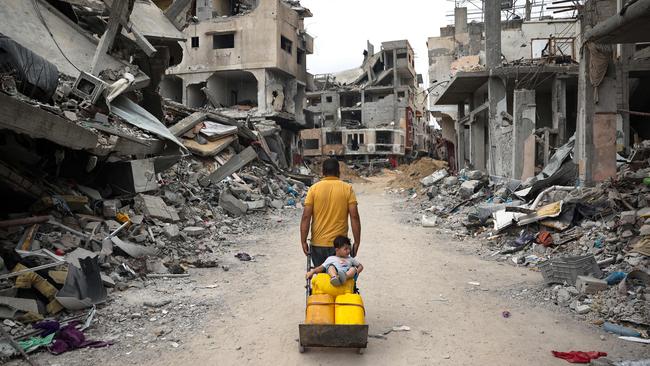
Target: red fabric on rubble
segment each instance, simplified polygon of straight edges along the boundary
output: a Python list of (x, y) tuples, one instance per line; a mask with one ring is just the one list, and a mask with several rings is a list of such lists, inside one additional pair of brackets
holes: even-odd
[(553, 355), (558, 358), (564, 359), (571, 363), (590, 363), (591, 360), (607, 356), (607, 353), (603, 352), (593, 351), (589, 352), (577, 351), (564, 352), (552, 351)]

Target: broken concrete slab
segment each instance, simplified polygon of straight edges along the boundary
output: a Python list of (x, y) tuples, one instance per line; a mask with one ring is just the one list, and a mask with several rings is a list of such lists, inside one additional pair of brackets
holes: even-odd
[(445, 178), (442, 183), (444, 187), (452, 187), (457, 185), (459, 181), (458, 177), (454, 176), (450, 176)]
[(223, 208), (227, 212), (234, 216), (241, 216), (246, 214), (248, 207), (245, 202), (238, 199), (234, 196), (227, 190), (223, 190), (220, 195), (219, 200), (219, 206)]
[(134, 198), (135, 208), (142, 212), (145, 216), (176, 222), (180, 220), (179, 216), (175, 208), (166, 205), (161, 197), (139, 194)]
[(196, 155), (205, 157), (214, 156), (218, 154), (229, 146), (233, 142), (238, 138), (232, 136), (228, 136), (214, 141), (209, 141), (205, 144), (201, 144), (192, 139), (187, 139), (183, 138), (182, 141), (185, 147), (191, 152)]
[(121, 239), (116, 236), (111, 238), (112, 243), (130, 256), (135, 258), (139, 258), (147, 256), (154, 256), (159, 252), (154, 248), (148, 247), (131, 243), (131, 242), (121, 240)]
[(0, 306), (9, 308), (20, 311), (27, 312), (32, 312), (38, 314), (38, 306), (36, 300), (30, 299), (10, 297), (6, 297), (2, 296), (0, 299)]
[(250, 201), (246, 202), (247, 206), (248, 206), (248, 210), (257, 210), (262, 209), (266, 207), (266, 204), (265, 200), (261, 199), (263, 200)]
[(171, 225), (166, 225), (163, 229), (163, 231), (165, 235), (168, 239), (175, 239), (179, 237), (180, 235), (180, 231), (179, 227), (175, 224), (169, 224)]
[(421, 184), (426, 187), (428, 187), (440, 181), (449, 175), (446, 169), (441, 169), (426, 177), (420, 180)]
[(199, 236), (205, 232), (206, 230), (205, 228), (201, 227), (194, 226), (191, 226), (183, 228), (183, 232), (190, 236)]
[(211, 183), (218, 183), (252, 161), (257, 158), (257, 154), (253, 147), (249, 146), (240, 153), (229, 160), (210, 175), (199, 180), (199, 182), (202, 186), (206, 186)]
[(469, 198), (471, 196), (478, 190), (481, 185), (481, 181), (477, 180), (470, 180), (466, 181), (461, 184), (459, 192), (461, 196), (465, 199)]
[(606, 281), (598, 279), (593, 277), (587, 276), (578, 276), (576, 280), (576, 287), (581, 293), (588, 294), (593, 294), (598, 292), (603, 291), (608, 289), (608, 285)]

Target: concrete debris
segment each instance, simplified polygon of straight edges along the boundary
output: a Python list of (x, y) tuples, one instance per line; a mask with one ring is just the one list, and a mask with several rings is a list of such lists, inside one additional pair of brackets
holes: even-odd
[(180, 220), (179, 216), (176, 209), (165, 204), (161, 197), (139, 194), (134, 199), (135, 208), (141, 210), (146, 217), (165, 220), (173, 221), (175, 222)]
[(438, 182), (448, 176), (448, 174), (447, 170), (443, 169), (442, 169), (424, 178), (419, 182), (421, 182), (423, 186), (428, 187)]
[[(541, 274), (538, 287), (515, 296), (570, 309), (585, 319), (590, 320), (604, 319), (613, 322), (625, 322), (642, 326), (650, 325), (647, 302), (637, 300), (650, 288), (650, 222), (646, 222), (650, 211), (650, 178), (645, 184), (642, 179), (650, 177), (650, 141), (638, 146), (633, 158), (618, 166), (618, 174), (614, 179), (589, 187), (557, 186), (553, 184), (568, 182), (553, 178), (539, 179), (526, 182), (499, 177), (493, 177), (476, 170), (462, 170), (433, 184), (424, 181), (415, 189), (394, 188), (389, 191), (402, 196), (400, 210), (406, 210), (413, 222), (426, 227), (432, 227), (459, 240), (470, 239), (483, 243), (475, 249), (484, 258), (533, 269)], [(558, 173), (564, 170), (562, 163), (556, 163), (560, 158), (553, 160)], [(632, 273), (637, 279), (628, 279)], [(560, 154), (569, 155), (563, 149)]]
[(240, 216), (245, 215), (248, 209), (248, 205), (231, 194), (227, 189), (221, 192), (219, 199), (219, 204), (225, 211), (234, 216)]

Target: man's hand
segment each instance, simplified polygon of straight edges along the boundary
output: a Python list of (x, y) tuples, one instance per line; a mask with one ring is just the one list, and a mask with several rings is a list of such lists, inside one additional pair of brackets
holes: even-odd
[(311, 270), (307, 272), (305, 276), (306, 279), (310, 279), (314, 274), (314, 272), (315, 271)]
[(303, 251), (303, 252), (306, 256), (309, 255), (309, 247), (307, 243), (308, 242), (303, 242), (301, 243)]

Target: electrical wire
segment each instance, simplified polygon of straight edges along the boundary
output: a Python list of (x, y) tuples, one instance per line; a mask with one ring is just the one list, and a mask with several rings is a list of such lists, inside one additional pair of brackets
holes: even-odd
[(49, 34), (61, 54), (77, 71), (82, 72), (82, 70), (77, 67), (66, 55), (59, 45), (50, 29), (49, 28), (38, 6), (37, 1), (39, 0), (31, 0), (32, 4), (39, 19)]

